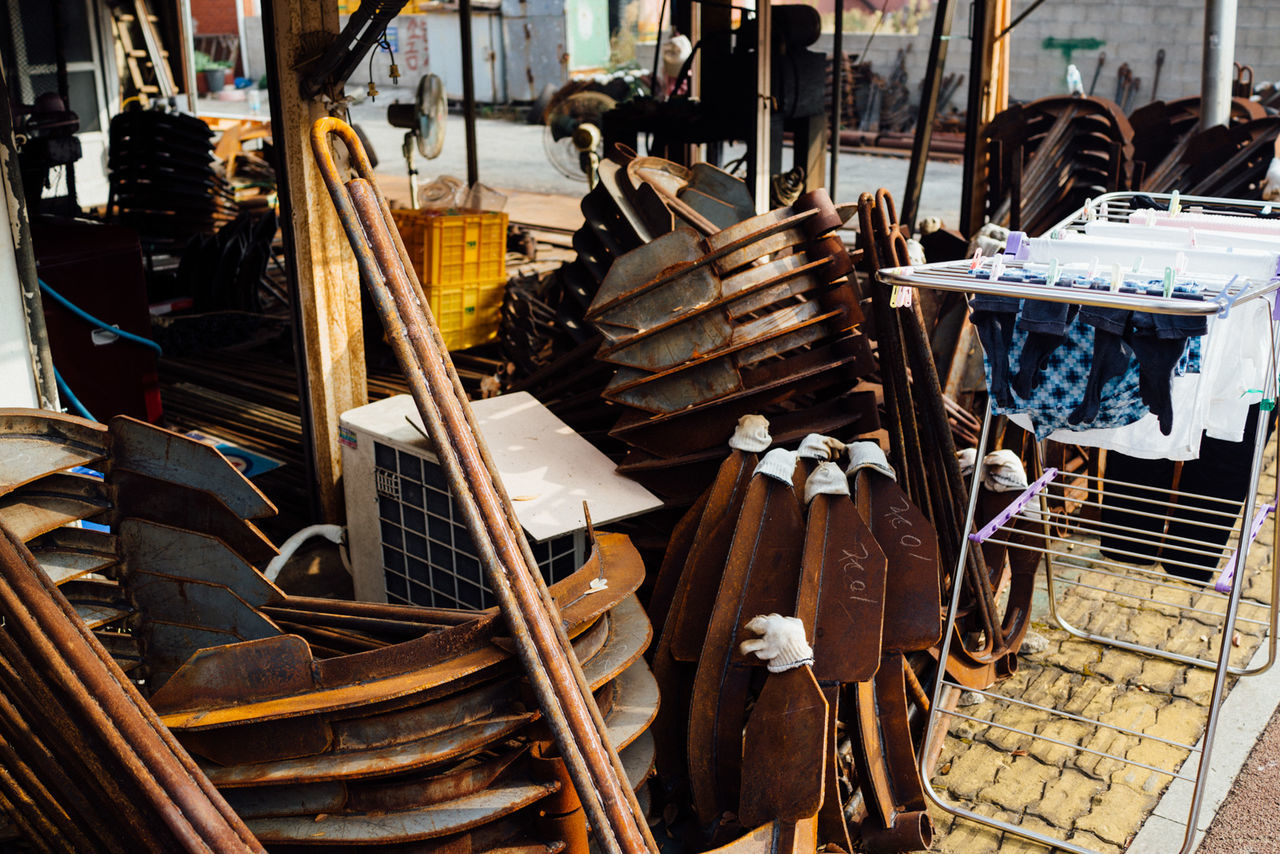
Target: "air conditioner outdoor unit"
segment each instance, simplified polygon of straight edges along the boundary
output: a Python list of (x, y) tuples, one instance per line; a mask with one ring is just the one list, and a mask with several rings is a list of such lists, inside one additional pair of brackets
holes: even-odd
[[(498, 604), (488, 584), (461, 511), (452, 498), (445, 474), (432, 450), (411, 397), (403, 394), (351, 410), (341, 415), (340, 426), (349, 547), (356, 599), (434, 607), (483, 609)], [(471, 403), (476, 418), (547, 584), (554, 583), (576, 570), (587, 557), (584, 499), (588, 504), (593, 524), (599, 526), (661, 507), (662, 502), (642, 486), (616, 473), (612, 462), (527, 393), (519, 392)]]

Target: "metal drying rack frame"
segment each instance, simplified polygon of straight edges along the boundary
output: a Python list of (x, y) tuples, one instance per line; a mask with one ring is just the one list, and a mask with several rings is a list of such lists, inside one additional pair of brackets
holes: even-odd
[[(1142, 485), (1126, 484), (1078, 473), (1071, 476), (1084, 484), (1068, 487), (1043, 469), (1043, 443), (1036, 444), (1037, 481), (994, 522), (979, 532), (975, 526), (978, 492), (991, 429), (992, 407), (989, 402), (982, 422), (966, 517), (967, 538), (962, 542), (953, 578), (960, 578), (972, 546), (987, 541), (1043, 553), (1052, 620), (1076, 637), (1184, 664), (1214, 669), (1214, 680), (1200, 744), (1188, 744), (1144, 733), (1140, 730), (1033, 703), (988, 689), (975, 692), (987, 700), (1042, 714), (1043, 719), (1096, 728), (1076, 743), (1046, 734), (1044, 725), (1023, 729), (944, 707), (945, 693), (970, 690), (942, 672), (935, 685), (920, 756), (925, 792), (937, 806), (955, 815), (1062, 850), (1085, 854), (1098, 854), (1097, 849), (987, 815), (947, 799), (933, 786), (928, 758), (935, 755), (953, 717), (1098, 759), (1094, 773), (1113, 780), (1118, 772), (1097, 770), (1108, 760), (1130, 769), (1191, 783), (1193, 790), (1180, 854), (1192, 852), (1227, 676), (1260, 674), (1275, 663), (1280, 573), (1273, 543), (1268, 602), (1251, 596), (1249, 605), (1266, 610), (1266, 618), (1240, 617), (1249, 548), (1273, 506), (1258, 506), (1258, 478), (1268, 437), (1263, 423), (1256, 431), (1247, 498), (1237, 502)], [(1095, 282), (1091, 288), (1026, 280), (1026, 264), (978, 259), (880, 270), (881, 282), (901, 288), (920, 287), (1181, 315), (1220, 314), (1280, 289), (1280, 278), (1235, 286), (1235, 279), (1223, 275), (1215, 285), (1200, 277), (1201, 296), (1167, 296), (1167, 292)], [(1137, 599), (1178, 611), (1182, 620), (1220, 618), (1220, 639), (1213, 655), (1215, 628), (1207, 628), (1205, 656), (1187, 655), (1133, 639), (1077, 627), (1062, 616), (1056, 593), (1070, 587), (1089, 588), (1092, 596)], [(1065, 512), (1065, 501), (1100, 508), (1108, 484), (1129, 488), (1126, 497), (1150, 509), (1124, 512), (1161, 519), (1179, 499), (1195, 498), (1209, 503), (1207, 528), (1235, 531), (1236, 551), (1209, 543), (1098, 521), (1084, 521)], [(1127, 223), (1139, 195), (1167, 206), (1169, 212), (1221, 214), (1253, 220), (1271, 215), (1270, 204), (1161, 194), (1111, 193), (1091, 201), (1053, 229), (1078, 230), (1094, 218)], [(1187, 581), (1159, 570), (1103, 557), (1085, 557), (1056, 547), (1080, 544), (1081, 536), (1108, 537), (1114, 544), (1106, 549), (1113, 558), (1133, 543), (1131, 555), (1146, 558), (1142, 551), (1172, 544), (1181, 552), (1216, 558), (1224, 567), (1214, 582)], [(1251, 669), (1231, 666), (1232, 638), (1238, 621), (1263, 626), (1269, 650), (1265, 664)], [(1147, 741), (1186, 751), (1186, 759), (1170, 757), (1165, 765), (1125, 757)], [(957, 582), (953, 587), (939, 660), (948, 660), (964, 586)], [(1271, 358), (1263, 408), (1272, 408), (1277, 396), (1277, 341), (1274, 315), (1271, 327)], [(1154, 588), (1147, 596), (1103, 586), (1095, 579), (1138, 580)], [(980, 270), (989, 274), (993, 264), (1013, 272), (1010, 281), (976, 276)], [(1017, 541), (1006, 526), (1015, 519), (1029, 520), (1016, 530)], [(1114, 753), (1112, 742), (1137, 741)], [(1056, 535), (1054, 528), (1070, 526), (1072, 536)], [(1169, 599), (1152, 599), (1156, 591), (1168, 591)], [(1170, 566), (1200, 566), (1161, 559)], [(1280, 250), (1280, 217), (1274, 232)], [(1280, 513), (1271, 517), (1280, 534)], [(1192, 284), (1185, 276), (1173, 284)], [(1109, 732), (1116, 736), (1109, 740), (1097, 736)]]

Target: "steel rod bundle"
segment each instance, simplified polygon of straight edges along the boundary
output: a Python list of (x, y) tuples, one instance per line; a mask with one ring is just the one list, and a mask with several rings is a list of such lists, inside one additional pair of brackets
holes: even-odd
[[(522, 532), (478, 430), (440, 334), (423, 303), (422, 293), (383, 196), (371, 181), (372, 167), (352, 128), (336, 118), (318, 120), (312, 131), (312, 148), (355, 254), (362, 276), (406, 375), (424, 423), (444, 466), (456, 501), (460, 504), (538, 700), (600, 844), (606, 850), (632, 852), (656, 849), (636, 797), (626, 784), (623, 766), (604, 735), (605, 727)], [(342, 139), (360, 177), (342, 185), (329, 144), (332, 134)]]

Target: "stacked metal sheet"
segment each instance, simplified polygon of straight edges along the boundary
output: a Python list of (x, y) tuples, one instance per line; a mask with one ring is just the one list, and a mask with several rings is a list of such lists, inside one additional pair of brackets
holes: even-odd
[(1136, 187), (1145, 191), (1162, 193), (1176, 190), (1190, 195), (1261, 199), (1262, 184), (1275, 152), (1275, 143), (1280, 131), (1280, 118), (1268, 115), (1263, 105), (1242, 97), (1233, 98), (1229, 124), (1204, 129), (1200, 128), (1200, 98), (1190, 97), (1165, 102), (1155, 101), (1137, 110), (1129, 117), (1134, 129), (1135, 160), (1139, 179)]
[[(0, 524), (30, 544), (35, 563), (74, 600), (77, 614), (152, 693), (151, 704), (185, 747), (200, 759), (198, 779), (210, 778), (262, 842), (290, 847), (451, 842), (479, 851), (499, 847), (539, 850), (586, 843), (586, 822), (538, 717), (497, 611), (467, 612), (289, 597), (257, 571), (277, 552), (250, 521), (275, 509), (215, 449), (132, 419), (116, 418), (109, 427), (39, 411), (0, 410)], [(591, 557), (578, 572), (550, 588), (633, 785), (639, 786), (653, 766), (653, 747), (646, 731), (657, 710), (657, 685), (640, 656), (652, 635), (648, 620), (632, 594), (643, 578), (643, 565), (624, 536), (596, 536)], [(87, 518), (108, 523), (111, 533), (63, 526)], [(87, 465), (106, 472), (105, 479), (62, 470)]]
[(1085, 200), (1104, 192), (1130, 188), (1133, 177), (1133, 128), (1121, 109), (1112, 101), (1097, 97), (1052, 96), (1009, 108), (998, 115), (983, 131), (986, 143), (986, 208), (990, 221), (1038, 235), (1083, 204)]
[(136, 228), (145, 243), (171, 244), (184, 241), (194, 234), (211, 232), (236, 216), (238, 210), (233, 193), (213, 155), (212, 132), (203, 121), (188, 115), (151, 110), (124, 110), (111, 120), (108, 168), (110, 175), (109, 217)]
[[(857, 326), (863, 320), (855, 292), (847, 277), (853, 261), (835, 232), (848, 218), (852, 210), (837, 209), (822, 190), (803, 195), (795, 204), (718, 230), (703, 222), (700, 235), (691, 228), (679, 227), (616, 259), (602, 283), (587, 315), (605, 339), (596, 357), (614, 366), (614, 375), (602, 396), (626, 409), (610, 434), (635, 449), (619, 468), (667, 496), (696, 494), (709, 478), (722, 444), (742, 414), (764, 412), (776, 426), (780, 441), (795, 441), (816, 427), (830, 431), (871, 432), (878, 426), (873, 394), (850, 392), (860, 378), (876, 371), (869, 345)], [(697, 476), (681, 477), (672, 471), (698, 472)]]

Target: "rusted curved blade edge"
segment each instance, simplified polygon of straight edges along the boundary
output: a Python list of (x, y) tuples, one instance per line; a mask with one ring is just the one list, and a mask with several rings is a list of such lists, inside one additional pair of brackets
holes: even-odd
[(0, 498), (0, 521), (15, 537), (26, 542), (72, 522), (97, 518), (111, 509), (110, 501), (102, 481), (89, 476), (63, 473), (53, 473), (26, 484)]
[(226, 506), (242, 519), (254, 519), (277, 514), (276, 508), (264, 494), (245, 477), (214, 447), (126, 416), (117, 416), (110, 421), (112, 466), (216, 495)]
[(374, 811), (414, 809), (455, 800), (478, 792), (492, 785), (528, 748), (523, 744), (480, 762), (464, 762), (442, 773), (397, 778), (393, 780), (307, 783), (291, 786), (272, 786), (227, 789), (222, 792), (237, 814), (245, 819), (343, 813), (365, 813)]
[[(343, 659), (332, 659), (298, 668), (293, 684), (305, 686), (275, 697), (241, 701), (232, 693), (241, 680), (230, 683), (225, 701), (216, 706), (193, 702), (187, 689), (222, 683), (226, 680), (205, 674), (204, 670), (232, 672), (236, 654), (254, 654), (253, 642), (206, 650), (192, 657), (152, 699), (169, 728), (198, 730), (351, 708), (423, 692), (477, 672), (507, 659), (509, 654), (490, 644), (466, 650), (447, 660), (426, 663), (383, 678), (374, 678), (329, 686), (316, 686), (314, 674)], [(580, 634), (597, 617), (636, 590), (643, 576), (643, 564), (629, 540), (621, 535), (600, 534), (598, 538), (599, 550), (580, 571), (550, 587), (552, 596), (562, 603), (561, 614), (570, 635)], [(402, 660), (406, 643), (359, 655), (370, 661), (376, 656), (395, 663)], [(584, 596), (588, 583), (598, 575), (602, 566), (609, 585), (605, 590)], [(477, 617), (490, 616), (489, 612), (477, 612)]]
[(0, 445), (5, 449), (0, 458), (0, 495), (4, 495), (25, 484), (49, 474), (77, 466), (88, 466), (107, 456), (107, 431), (105, 427), (77, 417), (37, 409), (1, 408), (0, 413)]
[(316, 816), (256, 819), (245, 822), (261, 842), (303, 842), (316, 845), (331, 844), (382, 844), (422, 840), (464, 831), (498, 819), (545, 797), (560, 788), (557, 782), (536, 783), (517, 780), (510, 780), (467, 797), (415, 810), (371, 814), (331, 815), (317, 822)]

